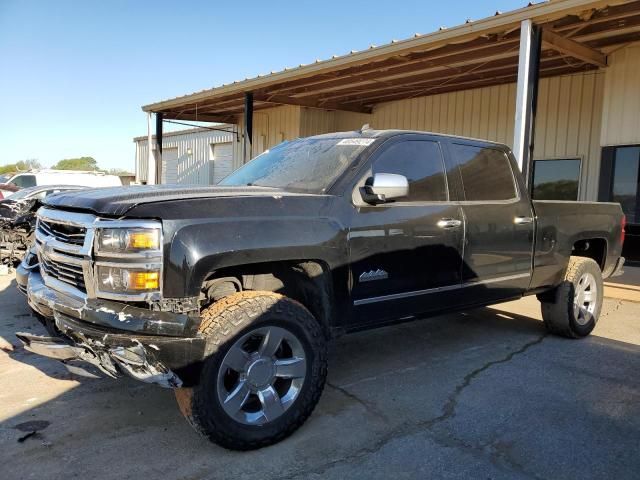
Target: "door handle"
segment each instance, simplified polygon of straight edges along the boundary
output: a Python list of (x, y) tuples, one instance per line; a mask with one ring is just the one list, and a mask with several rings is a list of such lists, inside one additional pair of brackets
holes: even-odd
[(443, 218), (437, 222), (437, 226), (440, 228), (446, 229), (450, 229), (460, 227), (463, 221), (459, 220), (450, 218)]
[(514, 224), (518, 225), (522, 225), (529, 224), (533, 223), (533, 219), (532, 217), (520, 216), (516, 216), (514, 219)]

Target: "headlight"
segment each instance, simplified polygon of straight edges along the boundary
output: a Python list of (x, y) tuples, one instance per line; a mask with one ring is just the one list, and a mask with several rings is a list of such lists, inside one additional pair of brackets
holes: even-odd
[(103, 292), (118, 294), (133, 294), (158, 291), (160, 287), (160, 280), (161, 274), (159, 269), (150, 270), (137, 268), (129, 268), (105, 266), (97, 266), (97, 272), (98, 276), (99, 290)]
[(156, 251), (160, 250), (160, 229), (142, 228), (102, 228), (97, 230), (97, 248), (99, 252), (124, 253), (131, 253), (147, 251)]

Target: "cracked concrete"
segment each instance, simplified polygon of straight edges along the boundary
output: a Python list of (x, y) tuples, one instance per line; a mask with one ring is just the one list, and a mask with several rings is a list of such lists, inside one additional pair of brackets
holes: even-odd
[[(460, 314), (449, 315), (343, 337), (332, 345), (328, 385), (314, 414), (296, 434), (278, 445), (253, 452), (229, 452), (207, 443), (194, 433), (178, 413), (171, 392), (131, 381), (79, 376), (58, 363), (35, 357), (17, 346), (13, 331), (40, 329), (7, 279), (0, 278), (0, 456), (3, 461), (2, 479), (85, 477), (118, 479), (145, 476), (178, 479), (225, 478), (471, 478), (511, 479), (516, 478), (636, 478), (640, 468), (637, 447), (640, 443), (640, 304), (607, 299), (601, 321), (592, 337), (578, 342), (546, 335), (540, 320), (538, 303), (533, 298)], [(17, 440), (25, 433), (15, 427), (26, 422), (48, 425), (20, 444)]]

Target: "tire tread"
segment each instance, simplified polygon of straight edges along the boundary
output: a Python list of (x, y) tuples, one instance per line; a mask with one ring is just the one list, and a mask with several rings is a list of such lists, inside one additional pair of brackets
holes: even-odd
[[(200, 334), (209, 338), (214, 350), (210, 355), (267, 311), (273, 311), (282, 316), (296, 319), (304, 330), (309, 333), (312, 348), (318, 357), (318, 368), (312, 369), (311, 376), (308, 381), (316, 387), (304, 390), (306, 395), (298, 399), (294, 419), (286, 428), (274, 435), (258, 440), (245, 440), (227, 434), (218, 426), (215, 418), (208, 414), (208, 409), (204, 402), (204, 396), (195, 394), (193, 389), (176, 389), (176, 399), (182, 413), (195, 430), (213, 442), (232, 450), (251, 450), (261, 448), (278, 442), (289, 436), (303, 424), (312, 413), (322, 393), (327, 373), (328, 363), (325, 337), (319, 324), (309, 311), (301, 303), (277, 293), (265, 291), (243, 291), (228, 296), (216, 302), (201, 312), (202, 320), (199, 330)], [(214, 428), (205, 428), (207, 424)], [(202, 373), (206, 374), (206, 366)]]

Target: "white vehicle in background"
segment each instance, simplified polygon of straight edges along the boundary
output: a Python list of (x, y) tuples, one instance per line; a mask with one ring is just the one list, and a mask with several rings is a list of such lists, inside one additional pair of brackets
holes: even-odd
[(104, 187), (123, 186), (120, 177), (95, 171), (54, 170), (52, 169), (42, 169), (23, 172), (18, 172), (5, 179), (0, 186), (0, 193), (4, 199), (18, 189), (37, 186), (58, 185), (79, 185), (92, 188)]

